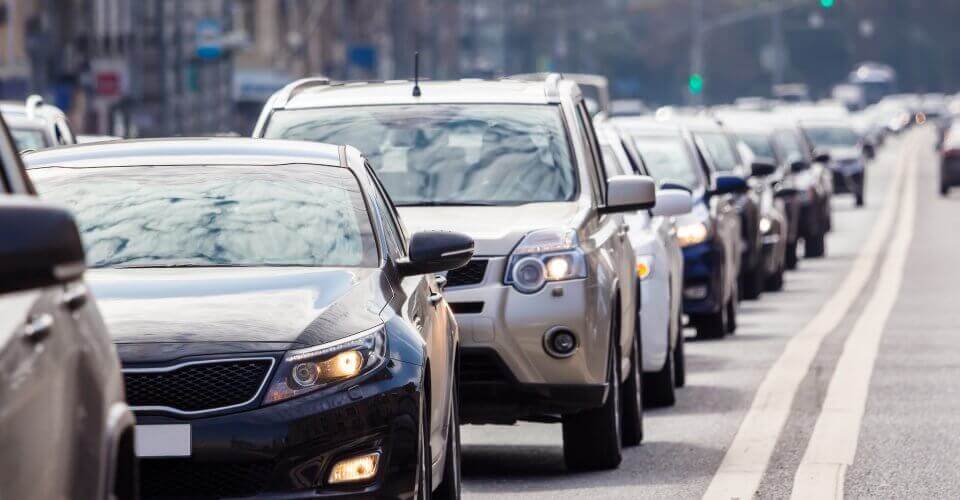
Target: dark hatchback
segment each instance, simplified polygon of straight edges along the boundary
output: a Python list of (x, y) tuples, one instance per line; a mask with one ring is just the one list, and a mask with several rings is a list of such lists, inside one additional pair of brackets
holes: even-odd
[(459, 496), (459, 441), (455, 371), (460, 333), (432, 273), (457, 268), (472, 257), (473, 241), (459, 234), (423, 232), (406, 239), (393, 206), (357, 150), (349, 147), (248, 139), (176, 139), (85, 145), (26, 155), (38, 191), (76, 211), (90, 266), (89, 283), (100, 302), (123, 365), (128, 400), (137, 417), (136, 447), (141, 460), (141, 493), (147, 498), (214, 498), (264, 495), (291, 498), (340, 496), (405, 497)]

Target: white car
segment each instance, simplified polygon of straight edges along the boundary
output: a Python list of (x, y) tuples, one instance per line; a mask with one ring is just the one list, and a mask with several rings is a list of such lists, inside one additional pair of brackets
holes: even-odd
[[(657, 194), (656, 205), (651, 209), (624, 215), (629, 227), (629, 239), (636, 255), (636, 271), (641, 293), (638, 314), (642, 340), (643, 396), (644, 406), (669, 406), (675, 402), (674, 388), (685, 384), (685, 362), (682, 323), (683, 255), (675, 235), (676, 231), (673, 216), (689, 213), (692, 207), (691, 193), (681, 189), (660, 189)], [(608, 123), (598, 124), (598, 136), (608, 173), (612, 175), (648, 175), (641, 157), (634, 151), (628, 151), (629, 147), (615, 126)]]

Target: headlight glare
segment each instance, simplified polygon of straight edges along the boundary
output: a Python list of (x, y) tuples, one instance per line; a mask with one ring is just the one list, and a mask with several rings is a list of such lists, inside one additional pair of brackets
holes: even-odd
[(696, 223), (679, 227), (676, 234), (681, 247), (685, 247), (690, 246), (704, 242), (707, 238), (709, 234), (708, 228), (703, 222)]
[(653, 257), (648, 255), (644, 255), (642, 256), (638, 256), (636, 262), (636, 268), (637, 276), (641, 281), (646, 279), (652, 274), (653, 270)]
[(546, 283), (582, 278), (586, 277), (586, 266), (584, 254), (577, 245), (576, 233), (571, 230), (544, 230), (530, 233), (520, 242), (509, 259), (504, 279), (505, 284), (511, 285), (522, 293), (534, 293), (543, 288)]
[(764, 217), (760, 220), (759, 225), (759, 229), (761, 233), (765, 234), (769, 232), (772, 228), (772, 224), (770, 219)]

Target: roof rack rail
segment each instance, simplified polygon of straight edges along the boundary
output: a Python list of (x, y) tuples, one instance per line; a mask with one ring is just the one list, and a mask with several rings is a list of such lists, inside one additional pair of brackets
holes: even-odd
[(303, 91), (311, 88), (330, 85), (332, 80), (325, 76), (317, 76), (300, 79), (290, 83), (280, 90), (276, 97), (275, 107), (284, 107), (290, 99), (297, 94)]
[(44, 100), (42, 96), (34, 94), (27, 97), (25, 103), (25, 114), (28, 119), (32, 119), (36, 117), (37, 112), (44, 104)]

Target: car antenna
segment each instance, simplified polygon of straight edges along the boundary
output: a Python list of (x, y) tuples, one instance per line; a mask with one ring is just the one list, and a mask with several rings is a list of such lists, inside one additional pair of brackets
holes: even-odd
[(415, 55), (414, 68), (414, 85), (412, 93), (413, 97), (421, 97), (421, 90), (419, 86), (419, 51), (416, 51), (414, 57)]

